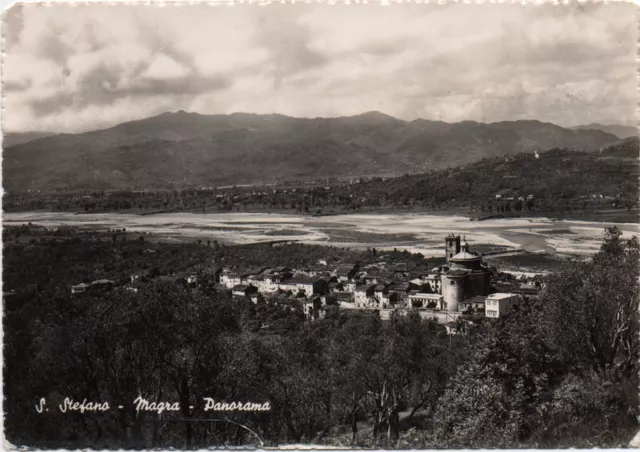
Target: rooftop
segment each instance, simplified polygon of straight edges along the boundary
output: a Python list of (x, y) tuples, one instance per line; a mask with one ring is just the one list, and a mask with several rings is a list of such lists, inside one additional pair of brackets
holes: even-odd
[(473, 260), (477, 260), (481, 259), (481, 256), (471, 253), (467, 251), (463, 251), (459, 253), (450, 258), (450, 261), (458, 261)]
[(336, 269), (336, 273), (341, 274), (347, 274), (353, 271), (355, 267), (351, 266), (341, 266)]
[(286, 284), (312, 284), (318, 280), (316, 279), (302, 275), (296, 275), (285, 283)]
[(409, 288), (409, 283), (407, 282), (401, 282), (403, 283), (398, 283), (391, 285), (393, 286), (392, 289), (395, 290), (408, 290)]
[(467, 299), (462, 302), (464, 303), (485, 303), (487, 297), (486, 296), (478, 295)]
[(486, 298), (489, 299), (496, 300), (505, 299), (518, 296), (516, 295), (518, 294), (510, 293), (493, 293), (495, 294), (491, 294)]
[(252, 276), (256, 276), (262, 274), (266, 269), (266, 267), (261, 267), (257, 268), (251, 268), (246, 270), (242, 275), (243, 277)]
[(272, 273), (277, 272), (284, 272), (289, 271), (291, 270), (287, 267), (283, 266), (280, 266), (272, 268), (270, 272)]
[(443, 298), (443, 296), (439, 294), (421, 292), (417, 292), (409, 295), (410, 299), (412, 297), (428, 299), (435, 300), (439, 300)]
[(358, 291), (364, 291), (372, 289), (370, 288), (374, 288), (377, 286), (374, 284), (360, 284), (362, 285), (357, 285), (355, 290)]

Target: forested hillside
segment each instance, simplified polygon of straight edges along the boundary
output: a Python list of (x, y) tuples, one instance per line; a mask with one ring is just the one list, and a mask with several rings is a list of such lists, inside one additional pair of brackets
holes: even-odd
[(599, 153), (588, 153), (556, 149), (534, 155), (530, 154), (519, 154), (514, 156), (489, 158), (466, 166), (428, 173), (368, 182), (357, 186), (360, 192), (373, 194), (380, 193), (393, 202), (414, 202), (418, 204), (472, 206), (496, 209), (510, 199), (510, 208), (516, 205), (520, 197), (534, 199), (528, 204), (522, 202), (516, 207), (521, 210), (536, 207), (552, 207), (569, 202), (575, 207), (601, 199), (610, 199), (609, 205), (617, 198), (619, 203), (635, 204), (638, 197), (638, 139), (634, 138), (605, 149)]
[(353, 184), (335, 182), (326, 184), (262, 187), (232, 187), (217, 189), (194, 188), (179, 190), (103, 191), (68, 192), (7, 197), (3, 205), (4, 211), (42, 210), (92, 212), (122, 211), (131, 213), (178, 211), (203, 212), (237, 211), (250, 212), (279, 211), (297, 213), (326, 214), (379, 210), (407, 210), (428, 212), (455, 209), (473, 213), (519, 213), (546, 215), (571, 215), (575, 217), (590, 217), (595, 212), (607, 212), (621, 219), (608, 221), (630, 221), (619, 216), (631, 217), (638, 198), (638, 138), (630, 138), (596, 153), (590, 153), (556, 149), (546, 152), (489, 158), (469, 165), (425, 173), (385, 179), (375, 177)]
[[(275, 446), (293, 442), (347, 447), (416, 448), (624, 447), (638, 428), (638, 284), (639, 246), (636, 239), (627, 240), (614, 228), (607, 231), (601, 251), (588, 262), (569, 262), (563, 270), (548, 278), (541, 300), (524, 302), (521, 309), (494, 322), (479, 317), (460, 324), (462, 334), (448, 336), (441, 325), (412, 314), (382, 322), (374, 312), (352, 313), (330, 308), (323, 320), (306, 320), (299, 304), (257, 303), (232, 298), (209, 283), (193, 288), (175, 280), (153, 276), (170, 269), (172, 259), (225, 259), (226, 263), (297, 262), (316, 257), (322, 248), (314, 246), (309, 254), (304, 246), (272, 248), (273, 253), (250, 253), (248, 248), (150, 244), (140, 240), (96, 242), (90, 235), (49, 238), (15, 236), (3, 247), (7, 268), (21, 268), (5, 273), (5, 294), (4, 338), (5, 425), (7, 440), (16, 445), (43, 448), (203, 448), (217, 446)], [(108, 292), (71, 295), (66, 284), (78, 280), (83, 264), (92, 279), (143, 268), (156, 268), (135, 292), (115, 288)], [(269, 402), (271, 410), (264, 412), (205, 412), (203, 397), (224, 401)], [(108, 401), (113, 409), (106, 412), (60, 412), (58, 406), (66, 396), (77, 401)], [(151, 401), (179, 402), (179, 412), (136, 412), (133, 402), (139, 395)], [(337, 259), (357, 259), (356, 253), (327, 247), (327, 255)], [(34, 408), (42, 396), (51, 411), (38, 414)]]

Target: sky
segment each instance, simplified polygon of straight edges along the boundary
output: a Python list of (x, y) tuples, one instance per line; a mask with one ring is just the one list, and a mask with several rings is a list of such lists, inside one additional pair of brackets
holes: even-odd
[(299, 117), (326, 117), (347, 116), (375, 110), (406, 120), (421, 118), (451, 122), (466, 120), (489, 122), (532, 118), (565, 126), (593, 123), (635, 124), (637, 97), (636, 64), (636, 6), (629, 3), (554, 5), (432, 3), (372, 4), (293, 4), (177, 5), (29, 4), (17, 4), (3, 14), (3, 131), (8, 132), (43, 131), (81, 133), (180, 109), (209, 115), (238, 112), (277, 113)]

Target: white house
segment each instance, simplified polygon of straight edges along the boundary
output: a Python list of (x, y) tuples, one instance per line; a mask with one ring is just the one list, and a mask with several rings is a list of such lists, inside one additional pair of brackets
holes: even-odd
[(110, 288), (114, 285), (114, 281), (106, 279), (102, 279), (94, 281), (91, 284), (91, 288), (94, 289), (99, 289)]
[(377, 284), (379, 285), (375, 286), (374, 293), (374, 297), (382, 304), (385, 300), (386, 296), (388, 293), (388, 288), (383, 284)]
[(254, 284), (258, 289), (262, 293), (273, 293), (277, 292), (279, 288), (279, 284), (281, 283), (283, 278), (280, 275), (270, 274), (258, 278)]
[(351, 281), (343, 283), (344, 291), (350, 293), (354, 293), (356, 289), (356, 283)]
[(327, 282), (323, 279), (316, 279), (309, 277), (307, 277), (300, 275), (294, 277), (279, 284), (279, 289), (286, 292), (290, 291), (295, 297), (300, 293), (304, 293), (305, 297), (309, 297), (315, 294), (323, 294), (328, 291)]
[(84, 283), (80, 283), (80, 284), (72, 286), (71, 285), (71, 290), (72, 294), (78, 293), (82, 293), (87, 291), (91, 286), (88, 284)]
[(506, 314), (512, 311), (514, 306), (520, 303), (521, 298), (518, 294), (510, 293), (495, 293), (487, 296), (485, 303), (485, 315), (489, 318), (497, 318)]
[(234, 272), (227, 271), (223, 271), (220, 277), (220, 283), (226, 287), (230, 289), (242, 283), (242, 279), (240, 275)]
[(441, 280), (439, 272), (433, 271), (422, 275), (422, 279), (424, 283), (429, 285), (433, 293), (439, 293), (441, 290)]
[(365, 307), (369, 305), (369, 299), (374, 296), (374, 292), (376, 285), (374, 284), (363, 284), (365, 285), (360, 285), (355, 288), (354, 293), (354, 300), (357, 307)]
[(257, 292), (257, 288), (253, 286), (249, 285), (243, 285), (245, 284), (241, 285), (238, 285), (232, 288), (232, 294), (236, 296), (245, 297), (243, 296), (249, 297)]

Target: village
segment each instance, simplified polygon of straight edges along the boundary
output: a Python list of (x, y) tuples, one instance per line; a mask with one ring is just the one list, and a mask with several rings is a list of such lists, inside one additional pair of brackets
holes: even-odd
[[(401, 315), (416, 309), (423, 318), (434, 319), (445, 325), (450, 333), (456, 333), (456, 320), (463, 315), (498, 318), (507, 314), (526, 298), (537, 298), (543, 284), (538, 278), (516, 277), (488, 266), (481, 255), (472, 251), (466, 240), (458, 235), (448, 235), (443, 245), (445, 264), (430, 268), (399, 260), (380, 252), (376, 262), (361, 266), (356, 263), (329, 263), (321, 258), (315, 265), (299, 268), (282, 266), (247, 268), (218, 266), (213, 268), (204, 266), (197, 271), (180, 273), (167, 278), (180, 281), (190, 288), (202, 283), (206, 277), (220, 290), (227, 291), (235, 299), (247, 299), (257, 304), (268, 301), (280, 304), (301, 305), (308, 320), (323, 318), (330, 307), (346, 310), (367, 310), (377, 312), (383, 320), (388, 320), (394, 312)], [(135, 292), (142, 289), (149, 273), (143, 271), (131, 275), (125, 285), (106, 279), (71, 286), (72, 294), (108, 290), (116, 286)], [(283, 246), (275, 242), (272, 246)]]

